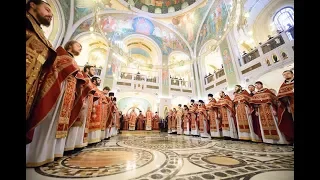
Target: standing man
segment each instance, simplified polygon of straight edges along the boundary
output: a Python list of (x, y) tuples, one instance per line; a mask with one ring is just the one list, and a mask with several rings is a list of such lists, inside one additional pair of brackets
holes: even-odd
[(90, 65), (85, 65), (83, 70), (86, 75), (90, 78), (92, 78), (95, 74), (95, 67)]
[(155, 114), (153, 118), (153, 130), (159, 130), (159, 117), (158, 112), (155, 112)]
[(218, 117), (221, 118), (222, 129), (222, 133), (224, 137), (230, 137), (234, 139), (238, 139), (238, 135), (236, 127), (237, 127), (236, 121), (234, 115), (234, 105), (232, 101), (229, 96), (224, 93), (224, 91), (219, 92), (220, 98), (217, 103), (218, 103), (219, 108)]
[[(92, 96), (95, 92), (95, 91), (94, 87), (90, 80), (84, 73), (79, 71), (76, 75), (77, 80), (78, 79), (83, 79), (81, 80), (86, 83), (76, 87), (76, 95), (74, 104), (71, 113), (70, 118), (69, 129), (67, 137), (66, 144), (64, 150), (66, 151), (73, 150), (76, 148), (82, 148), (86, 146), (87, 146), (87, 144), (84, 140), (88, 137), (86, 136), (85, 138), (85, 132), (86, 124), (88, 124), (87, 119), (88, 107), (89, 103), (91, 105), (93, 104), (88, 102), (90, 98), (87, 97)], [(71, 49), (72, 51), (72, 46), (77, 42), (75, 41), (69, 41), (65, 46), (65, 48), (69, 53)]]
[(191, 126), (191, 116), (189, 112), (189, 109), (187, 105), (184, 105), (183, 115), (184, 113), (183, 120), (183, 125), (184, 135), (189, 135), (191, 134), (190, 130)]
[(182, 116), (183, 114), (181, 106), (183, 105), (179, 104), (178, 103), (178, 108), (176, 116), (177, 122), (177, 134), (183, 134), (182, 120)]
[(259, 81), (258, 80), (255, 84), (257, 91), (255, 95), (251, 97), (250, 103), (253, 105), (256, 110), (257, 116), (259, 117), (259, 121), (261, 130), (262, 139), (264, 143), (277, 144), (288, 144), (283, 133), (279, 130), (277, 120), (278, 122), (277, 111), (276, 113), (277, 100), (276, 96), (268, 89), (267, 88), (263, 88), (263, 83)]
[(199, 129), (197, 119), (197, 112), (198, 106), (192, 98), (191, 100), (191, 104), (189, 110), (189, 111), (191, 115), (191, 135), (196, 136), (200, 135), (199, 134)]
[(278, 115), (279, 123), (278, 121), (279, 128), (284, 134), (287, 140), (291, 143), (293, 143), (294, 137), (294, 85), (294, 76), (293, 71), (289, 70), (285, 70), (282, 74), (285, 80), (281, 86), (278, 93), (278, 97), (279, 101), (278, 106)]
[(63, 48), (61, 46), (57, 48), (57, 56), (52, 67), (50, 67), (46, 76), (43, 80), (42, 88), (40, 90), (37, 102), (34, 107), (27, 125), (27, 139), (30, 143), (26, 146), (26, 167), (36, 167), (53, 161), (55, 157), (62, 157), (63, 153), (69, 126), (70, 122), (71, 111), (74, 104), (76, 87), (85, 83), (84, 79), (77, 79), (76, 74), (80, 69), (74, 59), (74, 56), (78, 56), (82, 49), (81, 45), (76, 41), (71, 41), (66, 44), (67, 51)]
[(146, 121), (145, 130), (152, 130), (152, 122), (153, 114), (151, 110), (150, 111), (150, 107), (148, 107), (146, 114)]
[(143, 124), (144, 118), (144, 117), (141, 110), (140, 112), (139, 110), (139, 114), (137, 118), (137, 130), (144, 130), (144, 124), (143, 126), (144, 122)]
[(221, 126), (221, 124), (218, 118), (218, 110), (217, 101), (213, 98), (213, 94), (208, 94), (208, 98), (209, 102), (206, 108), (208, 111), (208, 119), (210, 122), (210, 131), (211, 137), (222, 137)]
[(251, 84), (248, 86), (248, 88), (250, 96), (253, 96), (255, 93), (255, 86)]
[(211, 137), (209, 133), (210, 128), (209, 126), (209, 122), (207, 116), (208, 118), (207, 114), (206, 107), (203, 100), (199, 100), (199, 104), (198, 111), (197, 109), (198, 115), (199, 127), (200, 137)]
[(135, 108), (132, 108), (132, 111), (130, 113), (129, 126), (129, 130), (135, 130), (136, 124), (137, 114), (135, 112)]
[(35, 100), (38, 97), (41, 84), (43, 81), (43, 79), (52, 65), (56, 56), (56, 53), (51, 44), (44, 35), (44, 33), (40, 25), (49, 26), (53, 17), (52, 11), (50, 5), (44, 1), (40, 0), (29, 0), (26, 5), (26, 120), (28, 121), (34, 106)]
[(252, 123), (251, 111), (251, 107), (249, 103), (251, 97), (249, 93), (245, 90), (244, 91), (240, 85), (236, 85), (235, 88), (235, 93), (234, 100), (236, 117), (239, 139), (246, 140), (251, 140), (255, 142), (261, 142), (261, 140), (258, 135), (255, 134), (254, 131)]
[(99, 77), (95, 76), (91, 78), (91, 82), (92, 82), (95, 88), (95, 93), (93, 99), (93, 104), (92, 111), (90, 119), (89, 127), (88, 144), (96, 143), (101, 141), (101, 130), (102, 110), (102, 100), (104, 100), (100, 97), (105, 95), (96, 87), (100, 86), (101, 80)]

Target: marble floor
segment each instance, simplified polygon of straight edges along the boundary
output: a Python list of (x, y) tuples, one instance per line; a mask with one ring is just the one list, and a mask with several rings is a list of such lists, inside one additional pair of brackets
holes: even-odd
[(270, 145), (259, 143), (248, 142), (217, 139), (211, 139), (179, 135), (169, 135), (165, 133), (160, 134), (136, 135), (119, 135), (90, 147), (85, 148), (75, 154), (67, 155), (54, 162), (38, 168), (27, 168), (26, 172), (27, 176), (27, 180), (60, 180), (64, 179), (81, 180), (157, 180), (163, 179), (170, 180), (204, 180), (211, 179), (246, 180), (294, 180), (294, 152), (292, 146), (274, 145)]

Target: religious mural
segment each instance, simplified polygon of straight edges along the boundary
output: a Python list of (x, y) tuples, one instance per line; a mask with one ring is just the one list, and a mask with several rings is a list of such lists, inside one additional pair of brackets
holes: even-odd
[(172, 19), (172, 24), (170, 24), (171, 26), (172, 27), (179, 31), (182, 35), (188, 42), (192, 48), (194, 47), (197, 33), (198, 30), (205, 13), (209, 7), (211, 3), (211, 1), (209, 2), (208, 0), (208, 3), (204, 6), (200, 8), (195, 8), (195, 10), (194, 11), (190, 11), (181, 16), (177, 16)]
[[(81, 18), (93, 12), (95, 5), (96, 7), (96, 3), (94, 0), (75, 0), (74, 17), (74, 21), (73, 19), (74, 24), (76, 22)], [(100, 9), (113, 9), (112, 7), (111, 0), (99, 0), (101, 1), (96, 1), (99, 3), (97, 4)]]
[(220, 44), (220, 49), (223, 61), (223, 65), (225, 73), (227, 78), (228, 86), (229, 88), (233, 88), (237, 83), (236, 75), (232, 61), (231, 54), (230, 50), (229, 49), (228, 43), (226, 39), (226, 37)]
[(193, 4), (198, 0), (123, 0), (125, 1), (129, 4), (133, 6), (138, 9), (146, 11), (150, 13), (158, 13), (165, 14), (169, 13), (176, 12)]
[(229, 12), (231, 11), (231, 4), (232, 0), (228, 0), (224, 1), (223, 0), (219, 0), (214, 3), (214, 4), (209, 12), (209, 13), (201, 28), (198, 40), (197, 51), (198, 52), (205, 43), (209, 40), (213, 39), (217, 40), (221, 38), (223, 36), (227, 21), (229, 16)]
[[(117, 108), (123, 110), (123, 113), (126, 113), (134, 107), (141, 110), (144, 114), (148, 108), (149, 107), (151, 107), (152, 110), (152, 107), (149, 101), (145, 99), (141, 98), (131, 97), (127, 97), (120, 99), (117, 103)], [(136, 112), (137, 114), (140, 112)]]
[[(170, 54), (174, 50), (179, 50), (185, 52), (189, 52), (186, 44), (171, 31), (166, 27), (160, 24), (153, 22), (147, 18), (141, 17), (129, 17), (132, 15), (116, 14), (107, 14), (101, 17), (102, 27), (103, 30), (106, 34), (107, 38), (115, 44), (116, 42), (121, 40), (129, 35), (134, 34), (143, 34), (148, 36), (156, 42), (162, 50), (163, 54), (166, 55)], [(72, 36), (75, 37), (76, 35), (89, 30), (90, 26), (92, 22), (92, 19), (89, 19), (80, 24), (80, 25), (75, 31)]]
[(70, 6), (71, 0), (59, 0), (59, 3), (62, 9), (63, 15), (64, 13), (65, 23), (65, 27), (67, 27), (69, 22), (70, 16)]

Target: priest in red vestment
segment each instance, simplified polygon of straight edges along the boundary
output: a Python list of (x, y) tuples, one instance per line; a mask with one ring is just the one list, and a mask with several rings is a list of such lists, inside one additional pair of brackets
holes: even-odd
[(101, 141), (101, 130), (102, 114), (102, 110), (103, 96), (104, 96), (103, 92), (98, 89), (97, 87), (100, 86), (101, 80), (99, 77), (95, 76), (91, 78), (91, 81), (94, 85), (95, 89), (95, 93), (93, 97), (93, 104), (92, 111), (89, 123), (89, 129), (88, 140), (88, 144), (96, 143)]
[(191, 130), (191, 115), (189, 111), (189, 109), (187, 105), (184, 105), (183, 114), (183, 127), (184, 135), (190, 135), (191, 133), (190, 128)]
[(237, 125), (236, 123), (235, 116), (234, 105), (232, 101), (229, 96), (224, 93), (224, 91), (219, 92), (220, 98), (217, 103), (219, 107), (218, 110), (218, 117), (221, 118), (222, 134), (225, 137), (230, 137), (234, 139), (238, 139)]
[(189, 110), (189, 111), (191, 115), (191, 135), (196, 136), (200, 135), (199, 134), (199, 126), (197, 116), (197, 110), (198, 106), (192, 98), (191, 100), (191, 104)]
[(143, 126), (144, 122), (143, 124), (144, 120), (144, 117), (141, 110), (140, 112), (139, 110), (139, 114), (137, 118), (137, 130), (144, 130), (144, 124)]
[(289, 70), (285, 70), (282, 75), (286, 79), (283, 83), (280, 88), (277, 96), (279, 101), (278, 106), (278, 125), (280, 130), (285, 136), (288, 142), (293, 143), (294, 139), (294, 87), (294, 76), (293, 71)]
[(159, 130), (159, 117), (158, 112), (155, 112), (155, 114), (153, 118), (153, 124), (152, 129), (155, 130)]
[(47, 2), (38, 0), (29, 0), (26, 5), (26, 120), (29, 120), (30, 113), (32, 113), (35, 103), (39, 94), (41, 84), (50, 67), (53, 65), (56, 55), (56, 53), (51, 44), (45, 36), (41, 25), (44, 26), (49, 27), (51, 22), (53, 18), (52, 8)]
[(123, 125), (123, 130), (127, 131), (129, 128), (129, 121), (130, 117), (129, 114), (124, 114), (123, 117), (123, 122), (124, 120)]
[(137, 115), (135, 111), (135, 107), (134, 109), (133, 107), (130, 113), (129, 124), (129, 130), (135, 130), (136, 128)]
[(57, 56), (52, 67), (48, 70), (48, 74), (44, 79), (43, 83), (40, 88), (40, 94), (33, 110), (30, 116), (30, 121), (27, 121), (27, 140), (29, 143), (26, 148), (26, 167), (36, 167), (53, 161), (55, 157), (62, 157), (63, 155), (65, 143), (70, 121), (71, 110), (74, 104), (76, 86), (84, 84), (83, 78), (77, 79), (76, 74), (80, 70), (74, 58), (74, 57), (80, 54), (82, 48), (81, 44), (76, 41), (70, 41), (65, 45), (65, 49), (61, 47), (56, 48)]
[(199, 100), (199, 105), (197, 111), (199, 123), (199, 129), (200, 135), (201, 137), (205, 137), (206, 138), (211, 137), (209, 133), (210, 128), (209, 125), (208, 115), (206, 109), (206, 107), (203, 100)]
[(217, 101), (213, 98), (213, 94), (208, 94), (208, 98), (209, 102), (206, 106), (206, 110), (208, 111), (208, 118), (210, 125), (210, 133), (211, 137), (222, 137), (221, 126), (221, 124), (218, 118), (218, 110)]
[(152, 130), (152, 124), (153, 114), (151, 110), (150, 111), (150, 107), (148, 107), (148, 109), (146, 113), (146, 121), (145, 130)]
[(81, 148), (87, 146), (87, 143), (85, 137), (86, 128), (88, 111), (88, 105), (93, 103), (89, 103), (89, 94), (94, 95), (95, 91), (94, 87), (91, 81), (83, 71), (77, 73), (76, 77), (81, 78), (86, 82), (82, 85), (76, 87), (76, 96), (74, 105), (72, 109), (71, 114), (68, 133), (65, 147), (65, 151), (73, 150), (73, 149), (77, 148)]
[(177, 127), (177, 134), (183, 134), (183, 125), (182, 127), (183, 121), (182, 116), (183, 114), (181, 104), (178, 104), (177, 113), (176, 112)]
[(261, 131), (262, 139), (264, 143), (277, 144), (288, 144), (282, 132), (279, 130), (278, 125), (278, 119), (276, 110), (277, 104), (277, 98), (269, 89), (265, 88), (263, 88), (263, 83), (259, 81), (258, 80), (255, 84), (257, 91), (251, 98), (250, 102), (254, 107), (259, 118), (259, 120)]
[(239, 139), (246, 140), (251, 140), (255, 142), (261, 142), (261, 140), (257, 134), (255, 134), (252, 123), (252, 119), (251, 112), (252, 109), (250, 104), (249, 104), (251, 96), (250, 95), (247, 91), (242, 89), (241, 85), (236, 85), (235, 88), (234, 100), (233, 101), (235, 105), (235, 109), (237, 125)]
[(177, 131), (177, 113), (176, 108), (173, 108), (172, 115), (171, 120), (172, 118), (171, 123), (171, 131), (172, 133), (176, 133)]

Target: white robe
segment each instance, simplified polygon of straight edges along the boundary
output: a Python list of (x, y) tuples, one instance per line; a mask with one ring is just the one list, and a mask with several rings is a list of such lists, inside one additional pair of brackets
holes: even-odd
[(88, 98), (85, 98), (84, 103), (80, 112), (80, 118), (83, 123), (81, 126), (77, 126), (73, 127), (70, 128), (68, 134), (65, 147), (65, 151), (74, 150), (72, 149), (86, 147), (87, 143), (83, 143), (84, 134), (87, 117), (88, 107)]
[(201, 138), (202, 137), (206, 137), (205, 138), (211, 137), (207, 129), (208, 129), (207, 126), (207, 122), (205, 118), (203, 119), (204, 129), (202, 133), (200, 133)]
[[(261, 140), (258, 135), (256, 135), (254, 131), (252, 122), (252, 118), (249, 107), (246, 105), (245, 104), (245, 108), (248, 121), (249, 129), (250, 132), (240, 132), (239, 123), (238, 118), (237, 120), (237, 116), (236, 114), (237, 126), (238, 131), (239, 139), (246, 140), (251, 140), (255, 142), (260, 142)], [(238, 107), (239, 106), (236, 106), (236, 110)]]
[(182, 121), (181, 116), (177, 115), (176, 118), (177, 116), (177, 134), (183, 134), (183, 127), (181, 127), (182, 125)]
[[(263, 129), (260, 118), (260, 113), (259, 116), (259, 123), (261, 131), (262, 139), (264, 143), (275, 144), (289, 144), (289, 143), (286, 139), (283, 133), (279, 130), (278, 125), (278, 120), (277, 116), (274, 116), (273, 114), (273, 118), (276, 128), (277, 132), (279, 136), (279, 140), (269, 139), (267, 139), (264, 135)], [(270, 105), (271, 111), (271, 113), (273, 109), (272, 105)]]
[[(215, 111), (212, 112), (215, 113), (215, 117), (216, 117), (215, 121), (216, 123), (217, 131), (214, 131), (210, 129), (210, 133), (211, 137), (222, 137), (222, 132), (219, 128), (220, 124), (219, 126), (221, 119), (220, 121), (217, 117), (217, 112)], [(209, 113), (211, 113), (210, 110)]]
[(184, 134), (186, 135), (190, 135), (191, 133), (190, 129), (190, 125), (189, 122), (184, 122), (187, 123), (187, 128), (188, 129), (184, 130)]
[[(101, 129), (97, 129), (99, 130), (96, 130), (89, 132), (88, 137), (88, 144), (96, 143), (101, 141)], [(97, 105), (99, 100), (96, 100), (94, 103), (94, 105)]]
[(229, 109), (226, 109), (227, 111), (228, 120), (229, 124), (229, 130), (223, 130), (222, 128), (222, 135), (226, 137), (230, 137), (234, 139), (238, 139), (238, 133), (236, 127), (234, 123), (233, 116), (232, 118), (231, 113)]
[(58, 98), (57, 102), (52, 109), (48, 114), (44, 120), (35, 128), (33, 137), (32, 142), (26, 145), (26, 167), (35, 167), (40, 166), (53, 161), (55, 157), (63, 157), (64, 149), (66, 138), (61, 138), (57, 139), (56, 136), (57, 127), (63, 99), (65, 93), (65, 89), (66, 81), (61, 83), (61, 93)]

